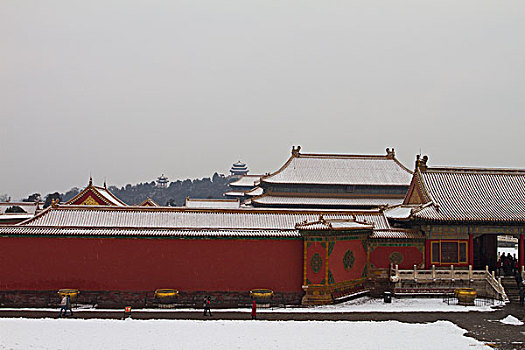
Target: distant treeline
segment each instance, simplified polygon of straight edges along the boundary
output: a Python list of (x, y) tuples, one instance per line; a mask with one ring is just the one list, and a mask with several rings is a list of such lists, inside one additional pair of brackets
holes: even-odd
[[(170, 183), (166, 188), (158, 187), (155, 181), (141, 183), (134, 185), (128, 184), (120, 188), (113, 186), (109, 186), (108, 190), (128, 205), (135, 205), (139, 204), (148, 198), (150, 198), (160, 205), (176, 206), (180, 206), (184, 205), (186, 197), (202, 199), (217, 199), (224, 198), (223, 194), (228, 191), (228, 184), (235, 179), (215, 173), (212, 178), (178, 180)], [(75, 187), (64, 193), (55, 192), (47, 194), (43, 199), (45, 203), (44, 207), (50, 206), (52, 200), (59, 199), (60, 202), (67, 202), (79, 193), (83, 189)], [(39, 193), (35, 193), (22, 200), (28, 202), (33, 202), (42, 198)]]

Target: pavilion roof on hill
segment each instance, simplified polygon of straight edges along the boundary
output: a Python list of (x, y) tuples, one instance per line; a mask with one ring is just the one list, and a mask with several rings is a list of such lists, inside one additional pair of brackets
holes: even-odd
[(403, 166), (395, 157), (394, 150), (387, 149), (387, 155), (350, 155), (328, 154), (301, 154), (299, 147), (292, 150), (292, 155), (284, 165), (277, 171), (261, 178), (261, 183), (278, 184), (302, 184), (325, 185), (375, 185), (406, 186), (410, 184), (412, 172)]
[(93, 182), (91, 177), (87, 187), (83, 189), (80, 193), (73, 198), (64, 204), (71, 205), (98, 205), (121, 206), (126, 206), (126, 204), (114, 195), (106, 188), (106, 184), (104, 184), (104, 187), (94, 186)]
[[(449, 167), (426, 167), (427, 157), (420, 160), (418, 156), (415, 171), (410, 188), (404, 202), (406, 207), (405, 212), (406, 218), (432, 221), (477, 222), (498, 222), (502, 223), (525, 222), (525, 170), (515, 169), (500, 169)], [(391, 215), (401, 217), (403, 208), (394, 210)]]

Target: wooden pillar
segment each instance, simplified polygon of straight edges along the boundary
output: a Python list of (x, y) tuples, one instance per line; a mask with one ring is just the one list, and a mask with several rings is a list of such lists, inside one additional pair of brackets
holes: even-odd
[(522, 232), (519, 236), (518, 253), (518, 265), (520, 272), (522, 267), (524, 266), (524, 253), (525, 255), (524, 248), (524, 235)]
[(472, 266), (474, 265), (474, 249), (473, 238), (473, 234), (471, 233), (469, 233), (468, 250), (468, 264)]

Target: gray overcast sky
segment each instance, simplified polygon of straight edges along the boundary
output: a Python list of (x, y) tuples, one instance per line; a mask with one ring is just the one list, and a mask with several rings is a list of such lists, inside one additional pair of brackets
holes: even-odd
[(86, 185), (90, 172), (99, 185), (106, 178), (110, 186), (149, 181), (164, 173), (172, 180), (210, 176), (216, 171), (227, 173), (232, 163), (240, 159), (247, 163), (253, 174), (276, 170), (289, 157), (291, 146), (300, 144), (305, 152), (384, 154), (385, 147), (395, 147), (399, 159), (411, 169), (418, 150), (430, 156), (429, 164), (525, 168), (525, 158), (522, 153), (525, 103), (525, 1), (426, 1), (418, 0), (378, 1), (240, 0), (138, 1), (4, 0), (0, 2), (0, 191), (18, 199), (36, 191), (43, 193)]

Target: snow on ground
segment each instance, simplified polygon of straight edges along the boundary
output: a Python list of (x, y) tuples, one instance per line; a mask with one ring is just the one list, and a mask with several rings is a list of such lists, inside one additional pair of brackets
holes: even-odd
[(511, 325), (516, 325), (520, 326), (524, 324), (524, 323), (515, 317), (511, 315), (509, 315), (503, 319), (499, 320), (500, 323)]
[[(458, 305), (452, 298), (450, 305), (443, 301), (443, 298), (393, 298), (391, 303), (384, 303), (382, 299), (363, 297), (357, 299), (334, 305), (319, 306), (311, 307), (283, 307), (263, 308), (259, 307), (257, 311), (263, 313), (279, 312), (294, 313), (315, 313), (319, 312), (326, 313), (377, 312), (465, 312), (473, 311), (488, 312), (497, 310), (493, 306), (498, 306), (503, 305), (502, 302), (495, 300), (493, 305), (465, 306)], [(179, 308), (173, 309), (133, 309), (133, 311), (142, 312), (203, 312), (199, 309)], [(212, 311), (233, 312), (251, 312), (251, 306), (246, 308), (224, 309), (214, 309), (212, 306)], [(0, 311), (16, 310), (37, 311), (56, 311), (58, 315), (58, 309), (0, 309)], [(96, 309), (78, 309), (74, 308), (73, 311), (115, 311), (122, 312), (122, 310)]]
[(0, 349), (136, 349), (298, 349), (302, 348), (331, 349), (355, 347), (361, 349), (429, 349), (491, 349), (473, 338), (462, 336), (466, 331), (448, 321), (442, 321), (426, 324), (410, 324), (393, 321), (378, 322), (318, 321), (230, 321), (150, 320), (128, 320), (32, 319), (21, 319), (8, 318), (0, 320)]
[[(443, 301), (443, 298), (393, 298), (391, 303), (384, 303), (383, 299), (364, 297), (336, 305), (319, 306), (308, 308), (290, 308), (282, 309), (274, 308), (272, 312), (277, 312), (281, 311), (286, 312), (359, 312), (444, 312), (495, 311), (490, 305), (478, 306), (465, 306), (459, 305), (452, 299), (450, 305)], [(501, 302), (495, 301), (496, 305), (501, 305)]]

